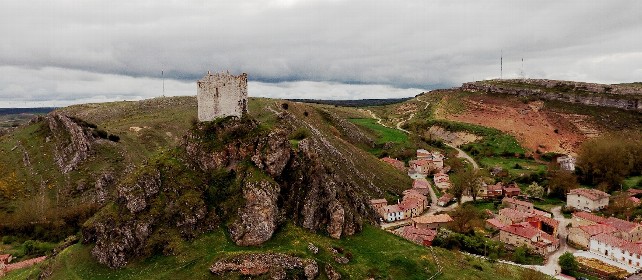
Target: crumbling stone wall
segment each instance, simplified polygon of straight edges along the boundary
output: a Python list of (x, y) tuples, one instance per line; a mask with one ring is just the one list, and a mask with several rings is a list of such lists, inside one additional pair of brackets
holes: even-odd
[(247, 112), (247, 74), (243, 73), (238, 76), (231, 75), (229, 72), (211, 74), (209, 71), (202, 79), (197, 82), (198, 117), (200, 121), (211, 121), (220, 117), (233, 116), (240, 117)]

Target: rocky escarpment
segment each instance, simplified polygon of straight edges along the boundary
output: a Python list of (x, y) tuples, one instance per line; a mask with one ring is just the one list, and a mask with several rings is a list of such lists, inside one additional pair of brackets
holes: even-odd
[[(366, 220), (373, 220), (374, 216), (367, 204), (368, 196), (357, 182), (337, 171), (332, 153), (327, 152), (327, 141), (311, 136), (300, 141), (296, 149), (288, 141), (288, 134), (294, 129), (285, 125), (268, 130), (253, 120), (244, 118), (219, 120), (214, 122), (198, 123), (185, 138), (182, 145), (175, 150), (160, 156), (120, 182), (117, 188), (117, 202), (106, 206), (83, 227), (84, 242), (96, 242), (92, 253), (98, 261), (111, 267), (122, 267), (134, 256), (159, 252), (172, 255), (177, 240), (189, 239), (224, 222), (234, 243), (243, 246), (259, 245), (271, 238), (279, 225), (288, 220), (312, 231), (326, 233), (334, 238), (357, 233)], [(333, 165), (328, 164), (327, 157), (332, 159)]]
[[(210, 271), (215, 274), (224, 275), (225, 273), (235, 271), (244, 276), (256, 276), (265, 274), (269, 275), (271, 279), (299, 279), (299, 277), (304, 277), (307, 279), (315, 279), (319, 273), (319, 268), (315, 260), (306, 259), (278, 253), (259, 253), (257, 254), (244, 254), (227, 259), (219, 260), (210, 267)], [(292, 273), (293, 270), (299, 270), (299, 273)], [(291, 272), (288, 278), (287, 270)]]
[(76, 168), (81, 163), (88, 158), (91, 152), (92, 143), (94, 139), (91, 132), (76, 121), (65, 115), (53, 112), (46, 116), (45, 120), (56, 144), (55, 149), (55, 162), (62, 173), (67, 173)]
[(466, 83), (462, 85), (461, 89), (465, 91), (514, 95), (522, 97), (533, 97), (548, 100), (554, 100), (572, 103), (578, 103), (586, 105), (610, 107), (628, 110), (633, 110), (642, 111), (642, 89), (637, 87), (631, 87), (616, 85), (609, 85), (564, 81), (558, 81), (538, 79), (525, 79), (521, 80), (495, 80)]

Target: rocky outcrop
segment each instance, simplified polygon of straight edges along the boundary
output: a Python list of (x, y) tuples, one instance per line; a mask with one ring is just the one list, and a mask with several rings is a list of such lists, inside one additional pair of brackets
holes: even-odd
[(564, 81), (558, 81), (538, 79), (525, 79), (523, 80), (494, 80), (478, 82), (464, 83), (460, 89), (464, 91), (514, 95), (522, 97), (530, 97), (596, 106), (610, 107), (621, 109), (642, 111), (642, 88), (613, 85), (609, 85)]
[(316, 261), (278, 253), (260, 253), (256, 254), (245, 254), (226, 259), (220, 260), (213, 264), (210, 268), (211, 272), (218, 275), (223, 275), (228, 272), (236, 271), (245, 276), (256, 276), (265, 274), (269, 274), (272, 279), (286, 279), (286, 271), (291, 271), (297, 269), (303, 269), (303, 276), (307, 279), (315, 279), (318, 275), (319, 269)]
[[(243, 186), (243, 196), (246, 204), (238, 209), (238, 218), (229, 227), (230, 236), (236, 244), (243, 246), (259, 245), (270, 239), (276, 229), (279, 211), (277, 201), (280, 190), (279, 185), (268, 179), (263, 179), (259, 181), (250, 181), (247, 179)], [(251, 175), (246, 177), (253, 177)]]
[[(217, 225), (224, 218), (231, 238), (237, 245), (246, 246), (260, 245), (272, 237), (280, 223), (289, 220), (311, 231), (326, 233), (334, 239), (360, 231), (364, 222), (374, 218), (368, 205), (368, 195), (354, 178), (369, 179), (342, 157), (336, 157), (339, 150), (324, 138), (312, 137), (301, 140), (295, 152), (287, 139), (292, 128), (278, 127), (268, 131), (259, 126), (257, 122), (249, 119), (228, 119), (215, 122), (197, 124), (185, 138), (180, 148), (138, 169), (118, 184), (116, 203), (107, 205), (83, 227), (83, 241), (97, 243), (92, 252), (98, 261), (111, 267), (122, 267), (130, 258), (160, 250), (165, 254), (172, 254), (171, 243), (178, 238), (188, 239)], [(339, 164), (348, 166), (345, 174), (338, 171)], [(318, 273), (318, 268), (306, 268), (309, 275)]]
[(326, 264), (325, 267), (325, 273), (328, 279), (331, 280), (337, 280), (341, 279), (341, 274), (338, 273), (330, 264)]
[(117, 190), (118, 196), (125, 200), (125, 205), (130, 212), (134, 214), (144, 210), (148, 204), (148, 200), (159, 192), (161, 183), (160, 172), (159, 170), (151, 170), (148, 172), (144, 172), (138, 175), (133, 183), (120, 185)]
[(55, 162), (62, 173), (67, 173), (75, 169), (81, 163), (88, 158), (91, 152), (91, 144), (94, 139), (90, 131), (86, 129), (67, 116), (54, 112), (45, 117), (46, 122), (56, 144), (54, 152), (55, 154), (54, 158)]

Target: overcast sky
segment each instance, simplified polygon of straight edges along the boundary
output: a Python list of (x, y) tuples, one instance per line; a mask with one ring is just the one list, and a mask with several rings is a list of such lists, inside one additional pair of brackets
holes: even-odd
[(351, 0), (310, 1), (292, 0), (213, 1), (209, 0), (140, 1), (132, 0), (1, 0), (0, 6), (0, 107), (23, 106), (59, 106), (78, 103), (151, 98), (162, 95), (161, 69), (165, 71), (165, 95), (196, 95), (195, 81), (207, 72), (228, 70), (233, 73), (248, 72), (250, 96), (340, 99), (411, 97), (427, 89), (457, 86), (464, 82), (499, 77), (500, 54), (503, 49), (504, 77), (545, 78), (607, 83), (642, 81), (642, 1), (591, 0), (563, 1), (556, 0), (456, 1), (405, 0), (401, 1)]

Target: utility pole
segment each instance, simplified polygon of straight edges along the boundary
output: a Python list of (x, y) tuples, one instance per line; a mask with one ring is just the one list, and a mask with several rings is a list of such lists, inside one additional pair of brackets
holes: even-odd
[(500, 80), (503, 79), (503, 50), (501, 50), (500, 59)]
[(162, 81), (162, 97), (165, 97), (165, 85), (164, 74), (164, 70), (161, 71)]

